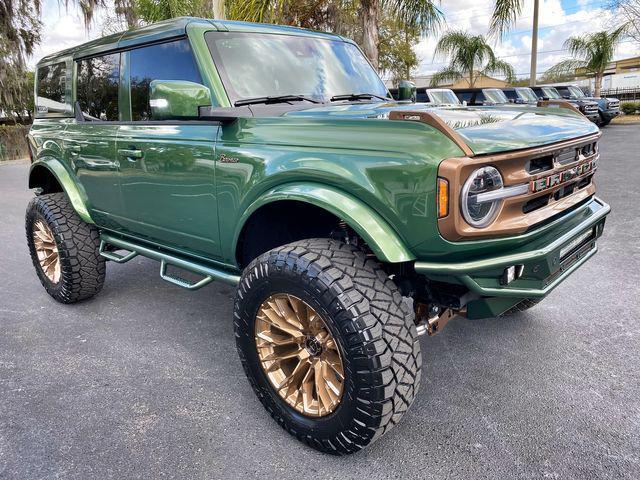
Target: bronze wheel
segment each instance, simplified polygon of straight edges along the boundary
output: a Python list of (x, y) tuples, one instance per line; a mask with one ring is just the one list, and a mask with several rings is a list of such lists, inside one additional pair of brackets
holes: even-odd
[(60, 260), (57, 246), (53, 234), (48, 226), (41, 220), (37, 220), (33, 225), (33, 237), (34, 245), (38, 260), (43, 272), (50, 281), (55, 284), (59, 282), (61, 274)]
[(304, 415), (315, 417), (320, 417), (330, 414), (339, 404), (342, 396), (344, 380), (344, 368), (340, 353), (334, 339), (321, 316), (309, 305), (297, 297), (289, 294), (275, 294), (266, 299), (258, 309), (255, 324), (255, 339), (260, 363), (271, 384), (280, 396), (290, 406)]
[(105, 259), (99, 255), (99, 231), (95, 226), (84, 222), (78, 215), (64, 193), (59, 192), (35, 196), (29, 203), (25, 217), (25, 232), (30, 255), (38, 277), (48, 294), (58, 301), (64, 303), (73, 303), (93, 296), (103, 287), (105, 273)]
[(415, 398), (420, 383), (421, 355), (413, 313), (393, 282), (379, 264), (355, 247), (332, 239), (314, 238), (291, 243), (262, 254), (246, 267), (239, 283), (234, 308), (234, 327), (237, 348), (244, 370), (258, 398), (277, 423), (307, 445), (324, 452), (336, 454), (354, 453), (370, 444), (398, 423)]

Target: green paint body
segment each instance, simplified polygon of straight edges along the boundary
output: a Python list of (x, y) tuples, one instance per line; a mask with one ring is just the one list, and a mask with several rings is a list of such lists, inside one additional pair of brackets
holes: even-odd
[[(418, 122), (388, 120), (389, 111), (433, 109), (426, 105), (390, 102), (323, 105), (269, 117), (240, 118), (231, 124), (177, 120), (169, 117), (187, 117), (200, 105), (231, 106), (204, 39), (205, 33), (213, 31), (253, 31), (286, 35), (306, 35), (335, 39), (340, 37), (286, 27), (193, 19), (178, 19), (104, 38), (41, 60), (40, 65), (91, 55), (121, 49), (120, 122), (79, 122), (72, 118), (36, 118), (29, 137), (34, 153), (33, 169), (48, 168), (59, 181), (81, 217), (113, 235), (150, 244), (196, 263), (212, 266), (233, 276), (239, 272), (235, 249), (244, 224), (260, 207), (281, 200), (297, 200), (321, 207), (346, 221), (367, 243), (381, 262), (415, 262), (416, 271), (434, 280), (464, 285), (483, 295), (488, 291), (493, 299), (479, 299), (474, 305), (475, 316), (493, 315), (521, 300), (520, 292), (532, 291), (536, 297), (548, 293), (540, 269), (504, 288), (497, 283), (505, 255), (534, 253), (524, 261), (526, 273), (540, 263), (551, 267), (557, 249), (544, 249), (569, 231), (570, 237), (603, 222), (609, 207), (594, 199), (566, 217), (520, 236), (451, 243), (440, 236), (436, 218), (436, 182), (438, 166), (443, 159), (464, 155), (460, 149), (437, 129)], [(476, 155), (533, 147), (596, 133), (593, 123), (570, 111), (556, 109), (479, 107), (434, 109), (444, 120), (455, 128)], [(188, 36), (205, 85), (199, 87), (183, 82), (157, 81), (152, 88), (151, 99), (164, 98), (178, 107), (163, 122), (131, 122), (127, 49), (142, 43)], [(74, 80), (67, 82), (69, 102), (75, 101)], [(222, 155), (235, 162), (220, 162)]]

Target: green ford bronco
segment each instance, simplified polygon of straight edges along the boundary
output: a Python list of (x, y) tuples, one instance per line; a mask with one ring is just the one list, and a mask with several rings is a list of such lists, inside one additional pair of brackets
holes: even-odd
[(354, 42), (335, 35), (267, 25), (182, 18), (99, 39), (41, 59), (36, 70), (36, 119), (29, 135), (32, 162), (28, 184), (36, 193), (26, 212), (27, 241), (37, 274), (46, 291), (59, 302), (72, 303), (93, 297), (103, 288), (106, 261), (122, 264), (139, 255), (159, 261), (160, 278), (191, 291), (217, 280), (237, 286), (233, 318), (238, 352), (248, 379), (267, 411), (288, 432), (318, 450), (339, 454), (357, 452), (396, 425), (415, 399), (421, 376), (420, 334), (439, 332), (454, 315), (476, 320), (531, 308), (594, 254), (610, 207), (595, 196), (594, 175), (597, 166), (599, 129), (570, 108), (437, 107), (389, 98), (389, 92)]

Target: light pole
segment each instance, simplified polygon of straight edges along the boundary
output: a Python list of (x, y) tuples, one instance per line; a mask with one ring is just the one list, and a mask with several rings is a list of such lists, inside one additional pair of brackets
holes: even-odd
[(537, 51), (538, 29), (538, 22), (539, 0), (534, 0), (533, 26), (532, 33), (532, 44), (531, 59), (530, 82), (530, 86), (532, 87), (536, 86), (537, 57)]

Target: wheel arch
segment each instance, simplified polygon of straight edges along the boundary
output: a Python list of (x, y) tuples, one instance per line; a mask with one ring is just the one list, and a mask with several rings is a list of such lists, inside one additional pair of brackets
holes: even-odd
[(87, 206), (87, 198), (85, 193), (81, 186), (77, 183), (65, 167), (59, 160), (53, 157), (42, 157), (31, 165), (29, 173), (28, 186), (30, 189), (39, 188), (45, 193), (64, 192), (67, 196), (73, 207), (83, 221), (93, 224), (94, 222), (89, 213)]
[(253, 219), (271, 205), (277, 202), (297, 202), (318, 208), (345, 222), (352, 230), (362, 238), (380, 261), (388, 263), (397, 263), (415, 260), (415, 256), (410, 251), (396, 232), (381, 216), (367, 205), (354, 197), (335, 188), (324, 185), (309, 183), (288, 184), (273, 188), (262, 195), (248, 207), (238, 221), (232, 246), (238, 265), (242, 264), (239, 252), (244, 231)]

